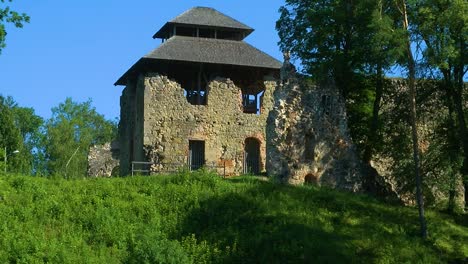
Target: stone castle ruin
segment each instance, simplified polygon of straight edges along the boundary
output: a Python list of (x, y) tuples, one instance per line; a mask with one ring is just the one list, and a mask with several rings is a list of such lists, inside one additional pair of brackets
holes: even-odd
[[(162, 45), (137, 61), (115, 84), (125, 86), (120, 100), (121, 112), (119, 127), (118, 149), (111, 150), (119, 156), (120, 175), (130, 175), (132, 171), (146, 170), (152, 173), (172, 171), (183, 166), (193, 170), (205, 166), (216, 170), (222, 175), (258, 174), (263, 173), (293, 184), (307, 182), (327, 185), (356, 191), (360, 189), (361, 178), (358, 160), (348, 132), (344, 102), (332, 85), (308, 85), (297, 77), (286, 53), (284, 64), (252, 46), (243, 40), (255, 30), (242, 23), (211, 8), (194, 7), (166, 23), (152, 38), (162, 39)], [(90, 150), (90, 157), (106, 156), (95, 152), (103, 150), (95, 147)], [(95, 162), (92, 164), (111, 164), (112, 155), (107, 155), (108, 162)], [(94, 172), (103, 172), (107, 170), (89, 167)]]

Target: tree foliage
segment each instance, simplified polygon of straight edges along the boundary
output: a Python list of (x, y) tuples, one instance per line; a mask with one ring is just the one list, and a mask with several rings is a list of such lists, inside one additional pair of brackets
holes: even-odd
[[(456, 181), (458, 168), (464, 178), (465, 194), (465, 206), (468, 207), (468, 139), (467, 116), (464, 109), (464, 96), (466, 88), (464, 77), (468, 69), (467, 45), (468, 41), (468, 5), (465, 1), (455, 0), (451, 1), (433, 0), (427, 0), (413, 4), (414, 11), (413, 15), (415, 23), (413, 25), (415, 33), (424, 43), (423, 53), (425, 66), (441, 80), (441, 89), (445, 94), (444, 104), (448, 111), (445, 121), (448, 129), (446, 154), (450, 159), (452, 175), (452, 182)], [(453, 202), (455, 189), (451, 188), (450, 195), (451, 199), (449, 209), (453, 211)], [(458, 160), (460, 156), (464, 157), (460, 168)]]
[[(7, 103), (7, 98), (0, 96), (0, 153), (1, 163), (0, 168), (2, 172), (5, 171), (5, 165), (3, 159), (6, 155), (10, 155), (14, 150), (18, 150), (22, 148), (23, 144), (22, 143), (20, 131), (15, 125), (14, 115), (12, 110)], [(16, 161), (16, 157), (12, 157), (10, 164)], [(11, 168), (15, 168), (14, 164)]]
[[(421, 1), (361, 0), (356, 1), (346, 0), (327, 1), (321, 0), (286, 0), (285, 6), (280, 8), (280, 17), (277, 23), (281, 49), (291, 51), (293, 57), (299, 59), (304, 73), (319, 81), (325, 79), (333, 80), (345, 98), (352, 136), (360, 151), (364, 162), (371, 165), (374, 158), (389, 158), (394, 165), (390, 170), (395, 176), (413, 174), (420, 169), (410, 172), (411, 156), (407, 154), (413, 151), (416, 169), (420, 152), (422, 163), (421, 171), (427, 182), (413, 181), (407, 187), (412, 193), (416, 186), (428, 192), (439, 188), (434, 185), (443, 179), (434, 175), (452, 175), (449, 186), (454, 186), (461, 171), (465, 176), (468, 169), (468, 135), (466, 123), (466, 86), (463, 80), (468, 66), (466, 53), (468, 4), (462, 0), (425, 0)], [(406, 90), (385, 85), (384, 75), (396, 67), (406, 73), (409, 81)], [(433, 73), (429, 77), (439, 80), (439, 85), (421, 83), (417, 91), (415, 82), (420, 78), (427, 77), (426, 72)], [(449, 196), (454, 199), (456, 190), (451, 188)], [(409, 94), (411, 98), (400, 98), (403, 93)], [(395, 181), (408, 183), (405, 177)], [(432, 111), (436, 105), (438, 113), (423, 111)], [(424, 132), (422, 138), (418, 138), (419, 132)], [(401, 101), (396, 103), (394, 95)], [(467, 180), (464, 189), (468, 190)], [(430, 133), (424, 129), (433, 129)], [(464, 162), (459, 161), (464, 155)]]
[(14, 26), (18, 28), (22, 28), (24, 24), (25, 23), (29, 23), (30, 19), (30, 18), (27, 14), (23, 13), (19, 13), (15, 11), (11, 10), (11, 8), (7, 5), (4, 3), (12, 2), (12, 0), (0, 0), (0, 54), (2, 50), (2, 49), (6, 47), (6, 34), (7, 36), (6, 28), (5, 24), (10, 23), (14, 25)]
[[(41, 129), (43, 123), (43, 119), (35, 114), (34, 109), (19, 106), (12, 97), (6, 97), (0, 96), (0, 122), (2, 125), (0, 129), (0, 147), (2, 148), (0, 157), (4, 157), (5, 146), (6, 148), (8, 157), (8, 171), (13, 172), (29, 174), (36, 174), (41, 166), (39, 150), (41, 146), (40, 140), (42, 136)], [(17, 150), (19, 153), (12, 153)]]
[(81, 103), (74, 102), (71, 98), (67, 98), (63, 103), (56, 107), (52, 108), (52, 117), (45, 123), (45, 137), (44, 149), (47, 161), (47, 167), (50, 174), (61, 174), (68, 178), (84, 177), (87, 173), (87, 155), (90, 146), (96, 144), (101, 144), (112, 141), (116, 135), (116, 123), (105, 119), (104, 116), (96, 112), (95, 108), (91, 106), (91, 100)]

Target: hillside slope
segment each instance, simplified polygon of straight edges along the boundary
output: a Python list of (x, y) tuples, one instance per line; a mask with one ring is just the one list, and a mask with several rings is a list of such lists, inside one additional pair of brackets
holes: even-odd
[(102, 179), (67, 180), (12, 176), (0, 178), (0, 263), (35, 263), (42, 262), (65, 263), (288, 263), (462, 263), (468, 256), (468, 231), (466, 215), (455, 219), (439, 213), (428, 211), (430, 241), (423, 242), (418, 237), (417, 213), (415, 209), (386, 205), (365, 196), (312, 187), (299, 187), (278, 185), (252, 177), (242, 177), (225, 180), (205, 172), (197, 172), (166, 176)]

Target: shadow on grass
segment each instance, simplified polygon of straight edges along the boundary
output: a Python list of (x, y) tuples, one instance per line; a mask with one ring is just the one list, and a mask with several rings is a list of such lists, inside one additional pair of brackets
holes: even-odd
[[(388, 206), (364, 195), (353, 195), (323, 188), (287, 186), (268, 182), (255, 177), (241, 177), (228, 180), (238, 186), (236, 191), (202, 201), (199, 207), (189, 212), (183, 222), (179, 234), (172, 234), (178, 238), (194, 234), (199, 240), (203, 240), (222, 249), (228, 247), (234, 250), (224, 256), (223, 263), (355, 263), (387, 259), (391, 262), (413, 259), (422, 262), (440, 260), (438, 249), (434, 248), (432, 243), (426, 243), (419, 239), (419, 231), (417, 219), (417, 211), (399, 206)], [(452, 257), (444, 254), (445, 261)], [(451, 234), (447, 234), (447, 238), (454, 238)]]
[(218, 245), (222, 248), (229, 247), (233, 249), (229, 255), (224, 256), (223, 263), (308, 263), (312, 262), (329, 263), (343, 263), (350, 262), (351, 250), (347, 243), (349, 237), (326, 231), (318, 227), (315, 228), (298, 222), (294, 218), (290, 218), (286, 215), (280, 216), (270, 214), (267, 209), (263, 207), (261, 202), (258, 202), (247, 195), (233, 193), (228, 195), (214, 199), (209, 199), (200, 204), (200, 208), (192, 211), (183, 224), (182, 232), (183, 236), (195, 234), (198, 239), (204, 240), (211, 244)]

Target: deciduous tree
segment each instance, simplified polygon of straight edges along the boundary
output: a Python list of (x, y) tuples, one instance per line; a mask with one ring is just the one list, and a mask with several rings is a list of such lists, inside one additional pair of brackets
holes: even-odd
[(101, 144), (109, 142), (115, 138), (116, 132), (116, 123), (105, 119), (103, 115), (97, 113), (94, 107), (91, 106), (91, 100), (81, 103), (74, 102), (71, 98), (67, 98), (65, 101), (52, 109), (52, 116), (46, 123), (46, 136), (45, 151), (48, 164), (48, 169), (50, 173), (70, 178), (86, 176), (88, 162), (87, 161), (87, 156), (90, 146), (94, 144)]
[(11, 10), (11, 8), (7, 5), (4, 3), (12, 2), (12, 0), (0, 0), (0, 55), (2, 50), (6, 45), (6, 34), (7, 36), (6, 28), (5, 24), (10, 23), (14, 25), (14, 26), (18, 28), (22, 28), (24, 24), (25, 23), (29, 23), (30, 19), (30, 18), (27, 14), (23, 13), (19, 13), (15, 11)]
[[(440, 0), (425, 0), (414, 3), (414, 21), (413, 26), (415, 31), (424, 42), (423, 49), (423, 53), (426, 66), (436, 70), (435, 77), (442, 79), (441, 86), (444, 90), (446, 95), (446, 103), (449, 115), (447, 119), (449, 131), (447, 140), (450, 146), (448, 155), (452, 158), (455, 167), (458, 154), (461, 148), (464, 156), (464, 160), (460, 171), (464, 177), (465, 197), (465, 206), (468, 206), (468, 131), (466, 122), (467, 117), (464, 111), (464, 104), (463, 97), (465, 88), (464, 77), (468, 69), (467, 42), (468, 44), (468, 5), (466, 1), (462, 0), (454, 0), (450, 1)], [(453, 200), (455, 196), (455, 186), (454, 183), (450, 195), (449, 209), (453, 210)], [(456, 172), (452, 175), (456, 178)]]

